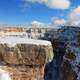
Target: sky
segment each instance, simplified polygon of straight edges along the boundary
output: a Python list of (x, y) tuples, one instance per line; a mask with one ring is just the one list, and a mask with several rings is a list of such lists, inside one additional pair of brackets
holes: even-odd
[(35, 23), (46, 23), (61, 24), (67, 23), (72, 24), (70, 23), (75, 24), (79, 24), (80, 22), (80, 0), (0, 0), (0, 23), (3, 24), (20, 24)]

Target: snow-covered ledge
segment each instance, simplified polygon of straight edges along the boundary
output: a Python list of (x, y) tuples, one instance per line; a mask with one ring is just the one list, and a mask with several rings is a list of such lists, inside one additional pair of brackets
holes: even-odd
[(13, 37), (7, 36), (9, 37), (5, 36), (7, 37), (0, 37), (0, 54), (2, 59), (5, 63), (12, 64), (17, 64), (18, 66), (18, 64), (33, 65), (44, 65), (46, 63), (51, 62), (51, 61), (53, 58), (53, 51), (52, 47), (51, 42), (43, 40), (28, 39), (26, 37), (22, 38), (18, 37)]
[(10, 46), (13, 47), (17, 44), (25, 44), (38, 45), (51, 46), (51, 42), (45, 40), (41, 40), (29, 39), (26, 37), (21, 38), (23, 37), (16, 37), (10, 36), (6, 36), (4, 37), (0, 37), (0, 43), (4, 44), (8, 44), (9, 46), (10, 48)]

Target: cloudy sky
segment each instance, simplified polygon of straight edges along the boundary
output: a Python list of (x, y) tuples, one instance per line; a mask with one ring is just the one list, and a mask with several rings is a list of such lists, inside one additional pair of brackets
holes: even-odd
[(80, 22), (80, 0), (0, 0), (0, 23), (11, 24), (20, 24), (33, 23), (31, 22), (36, 23), (40, 22), (44, 23), (48, 23), (61, 24), (67, 23), (72, 24), (79, 24)]

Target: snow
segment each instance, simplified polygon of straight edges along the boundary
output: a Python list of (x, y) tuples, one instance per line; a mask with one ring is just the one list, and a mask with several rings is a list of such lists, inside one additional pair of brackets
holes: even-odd
[(0, 80), (11, 80), (9, 73), (1, 69), (0, 70)]
[(11, 46), (11, 47), (16, 45), (17, 44), (27, 44), (40, 45), (48, 46), (49, 44), (51, 47), (51, 42), (44, 40), (39, 40), (33, 39), (29, 39), (26, 37), (18, 37), (10, 36), (6, 36), (4, 37), (0, 37), (0, 42), (1, 44), (5, 44), (5, 43), (9, 45), (7, 46)]

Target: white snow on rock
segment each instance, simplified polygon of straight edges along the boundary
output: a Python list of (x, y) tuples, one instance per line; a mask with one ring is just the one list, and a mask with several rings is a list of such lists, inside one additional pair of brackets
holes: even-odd
[(27, 44), (38, 45), (51, 46), (51, 42), (44, 40), (39, 40), (33, 39), (29, 39), (26, 37), (21, 38), (23, 37), (16, 37), (10, 36), (6, 36), (4, 37), (0, 37), (0, 42), (1, 44), (5, 44), (5, 43), (12, 47), (13, 46), (15, 46), (17, 44)]
[(1, 69), (0, 70), (0, 80), (11, 80), (9, 73)]

